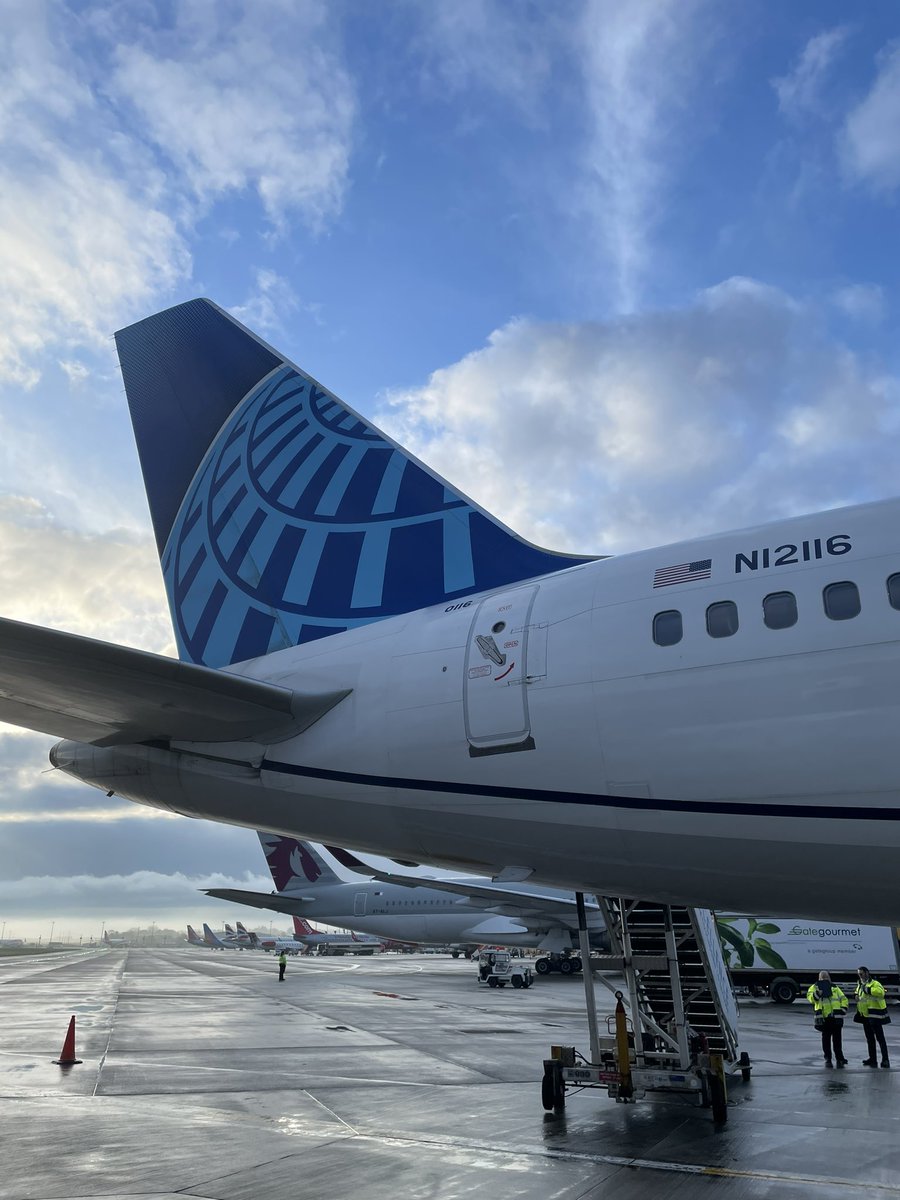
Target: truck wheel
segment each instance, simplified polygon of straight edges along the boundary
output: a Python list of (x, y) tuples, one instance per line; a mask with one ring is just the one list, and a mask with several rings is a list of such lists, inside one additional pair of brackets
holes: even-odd
[(741, 1071), (741, 1078), (744, 1083), (750, 1082), (752, 1068), (749, 1053), (745, 1051), (739, 1055), (739, 1064)]
[(573, 960), (569, 958), (562, 958), (559, 963), (559, 970), (562, 975), (572, 975), (575, 969)]
[(535, 969), (538, 974), (543, 975), (548, 975), (551, 971), (551, 964), (549, 959), (545, 958), (538, 958), (535, 963)]
[(798, 993), (797, 987), (793, 980), (787, 977), (779, 977), (771, 982), (769, 986), (769, 994), (773, 1002), (780, 1004), (789, 1004), (793, 1002)]
[(499, 985), (499, 980), (494, 976), (490, 976), (487, 981), (489, 987), (493, 988), (497, 988)]
[(541, 1096), (543, 1108), (547, 1111), (551, 1111), (555, 1106), (556, 1095), (555, 1078), (556, 1063), (555, 1060), (544, 1060), (544, 1072), (541, 1085)]
[(577, 974), (583, 970), (583, 963), (580, 957), (576, 956), (571, 959), (573, 971)]
[(517, 975), (512, 977), (511, 981), (513, 988), (520, 989), (524, 986), (522, 977)]

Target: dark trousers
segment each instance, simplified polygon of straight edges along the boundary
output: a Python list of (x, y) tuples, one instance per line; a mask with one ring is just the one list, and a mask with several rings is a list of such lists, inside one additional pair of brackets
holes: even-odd
[(873, 1061), (877, 1060), (876, 1045), (880, 1048), (882, 1060), (888, 1060), (889, 1056), (882, 1022), (867, 1016), (864, 1020), (863, 1026), (868, 1048), (868, 1058)]
[(824, 1018), (824, 1023), (821, 1029), (821, 1033), (823, 1054), (826, 1059), (831, 1059), (833, 1051), (834, 1058), (839, 1061), (845, 1060), (842, 1048), (842, 1020), (833, 1016)]
[(286, 964), (282, 963), (279, 963), (279, 981), (283, 981), (285, 974)]

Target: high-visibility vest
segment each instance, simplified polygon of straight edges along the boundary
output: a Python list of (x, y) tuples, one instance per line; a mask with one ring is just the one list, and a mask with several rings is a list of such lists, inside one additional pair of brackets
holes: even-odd
[(828, 1017), (835, 1016), (843, 1016), (849, 1006), (849, 1002), (846, 996), (840, 988), (833, 984), (828, 985), (831, 989), (829, 994), (822, 996), (819, 990), (822, 983), (814, 983), (809, 988), (807, 994), (808, 1001), (813, 1004), (816, 1016)]
[(865, 983), (859, 981), (856, 988), (856, 997), (857, 1011), (861, 1017), (871, 1019), (875, 1021), (887, 1021), (887, 1007), (884, 987), (879, 981), (870, 977)]

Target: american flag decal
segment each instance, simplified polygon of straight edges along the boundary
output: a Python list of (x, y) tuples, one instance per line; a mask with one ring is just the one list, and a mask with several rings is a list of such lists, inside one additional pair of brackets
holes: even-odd
[(711, 575), (711, 559), (705, 559), (657, 569), (654, 573), (653, 587), (658, 588), (698, 580), (709, 579)]

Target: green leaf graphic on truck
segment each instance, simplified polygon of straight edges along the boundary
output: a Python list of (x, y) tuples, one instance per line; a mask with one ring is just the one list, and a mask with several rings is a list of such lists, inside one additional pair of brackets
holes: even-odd
[(787, 970), (787, 964), (781, 956), (772, 946), (765, 935), (779, 933), (781, 927), (769, 922), (759, 922), (753, 918), (747, 918), (747, 931), (745, 935), (733, 926), (735, 922), (745, 918), (733, 917), (716, 917), (716, 925), (726, 964), (729, 969), (752, 967), (758, 958), (759, 962), (771, 968), (783, 970)]

